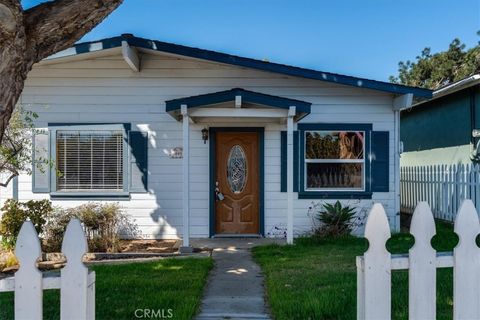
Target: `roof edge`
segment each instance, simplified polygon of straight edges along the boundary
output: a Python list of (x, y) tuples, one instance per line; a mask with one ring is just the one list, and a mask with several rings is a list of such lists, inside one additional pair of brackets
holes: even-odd
[(79, 43), (68, 49), (51, 56), (47, 59), (59, 58), (63, 57), (119, 47), (121, 46), (122, 41), (126, 41), (130, 45), (139, 48), (158, 51), (221, 63), (233, 65), (298, 77), (362, 88), (386, 92), (399, 95), (411, 93), (416, 97), (427, 98), (432, 98), (432, 91), (428, 89), (413, 87), (375, 80), (322, 71), (269, 62), (208, 50), (154, 40), (145, 39), (128, 34), (99, 40)]

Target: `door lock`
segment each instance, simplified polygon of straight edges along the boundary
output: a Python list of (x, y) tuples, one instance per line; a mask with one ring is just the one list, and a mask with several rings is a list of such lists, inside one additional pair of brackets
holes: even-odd
[(216, 183), (215, 192), (216, 200), (220, 201), (224, 200), (224, 196), (223, 193), (220, 192), (218, 180)]

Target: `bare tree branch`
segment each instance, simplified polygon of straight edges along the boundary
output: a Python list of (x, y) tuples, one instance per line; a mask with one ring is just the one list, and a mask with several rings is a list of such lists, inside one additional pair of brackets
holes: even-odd
[(43, 3), (25, 11), (25, 26), (27, 38), (27, 46), (34, 63), (49, 56), (54, 53), (65, 49), (71, 46), (92, 29), (121, 4), (124, 0), (55, 0), (57, 1)]
[(19, 0), (0, 0), (0, 143), (3, 141), (5, 130), (23, 89), (25, 80), (34, 63), (71, 46), (100, 22), (121, 4), (123, 0), (60, 0), (45, 2), (24, 11)]
[(6, 182), (1, 182), (0, 180), (0, 187), (7, 187), (9, 183), (14, 177), (18, 176), (18, 172), (14, 172), (16, 173), (11, 173), (11, 175), (4, 181)]

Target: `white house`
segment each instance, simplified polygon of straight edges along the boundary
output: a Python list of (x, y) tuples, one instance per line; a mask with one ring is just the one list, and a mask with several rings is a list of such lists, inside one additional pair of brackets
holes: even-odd
[(35, 65), (28, 77), (20, 103), (39, 115), (35, 126), (44, 130), (35, 136), (36, 157), (49, 155), (55, 162), (58, 170), (39, 170), (34, 166), (33, 176), (24, 175), (0, 193), (2, 201), (12, 196), (21, 200), (50, 198), (58, 206), (75, 206), (88, 201), (117, 201), (137, 222), (144, 238), (183, 238), (186, 246), (190, 237), (270, 235), (275, 228), (286, 229), (288, 242), (294, 236), (311, 228), (311, 219), (307, 213), (312, 202), (342, 200), (361, 209), (369, 208), (374, 201), (382, 203), (387, 210), (392, 228), (399, 229), (399, 109), (409, 106), (413, 97), (430, 98), (431, 91), (383, 82), (278, 64), (125, 35), (78, 44)]

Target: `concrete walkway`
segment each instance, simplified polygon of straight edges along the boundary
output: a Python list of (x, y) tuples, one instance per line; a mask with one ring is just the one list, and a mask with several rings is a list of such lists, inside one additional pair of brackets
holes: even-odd
[(196, 247), (208, 247), (213, 249), (213, 257), (215, 262), (215, 266), (210, 275), (207, 286), (205, 290), (200, 313), (197, 317), (198, 320), (215, 319), (270, 319), (268, 312), (268, 308), (265, 301), (265, 296), (263, 284), (263, 278), (260, 268), (252, 259), (250, 248), (256, 245), (270, 243), (265, 241), (265, 239), (206, 239), (191, 242)]

